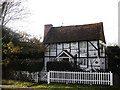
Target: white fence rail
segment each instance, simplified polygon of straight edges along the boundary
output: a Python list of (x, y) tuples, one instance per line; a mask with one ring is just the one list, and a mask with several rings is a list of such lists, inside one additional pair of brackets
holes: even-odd
[(97, 85), (113, 85), (113, 74), (111, 72), (107, 73), (99, 72), (75, 72), (61, 71), (49, 71), (48, 73), (47, 80), (48, 84), (51, 82), (63, 83), (67, 83), (65, 84), (70, 83), (84, 84)]

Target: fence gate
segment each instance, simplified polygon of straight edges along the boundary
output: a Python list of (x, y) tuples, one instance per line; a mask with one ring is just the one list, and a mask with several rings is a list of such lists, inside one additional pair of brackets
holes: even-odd
[(48, 84), (51, 82), (63, 83), (67, 83), (65, 84), (70, 83), (84, 84), (95, 85), (113, 85), (113, 74), (111, 72), (107, 73), (99, 72), (75, 72), (61, 71), (49, 71), (48, 73), (47, 80)]

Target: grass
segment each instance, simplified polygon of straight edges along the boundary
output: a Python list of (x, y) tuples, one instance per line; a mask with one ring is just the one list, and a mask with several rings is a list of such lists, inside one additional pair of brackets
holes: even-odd
[(9, 88), (7, 87), (12, 88), (23, 88), (32, 89), (36, 90), (37, 88), (37, 90), (41, 89), (39, 90), (44, 89), (54, 90), (59, 89), (65, 89), (63, 90), (67, 89), (71, 89), (76, 90), (78, 89), (83, 90), (120, 90), (120, 86), (96, 86), (84, 85), (80, 85), (66, 84), (68, 85), (64, 84), (58, 84), (54, 83), (50, 84), (45, 84), (47, 83), (41, 84), (26, 82), (24, 82), (12, 80), (2, 80), (2, 82), (0, 84), (2, 83), (4, 85), (0, 85), (0, 87), (4, 87)]

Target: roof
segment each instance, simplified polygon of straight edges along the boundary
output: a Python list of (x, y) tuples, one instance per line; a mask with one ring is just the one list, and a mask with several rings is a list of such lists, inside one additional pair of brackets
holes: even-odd
[(103, 40), (101, 41), (105, 42), (105, 40), (103, 28), (103, 23), (101, 22), (99, 23), (89, 24), (83, 25), (67, 26), (56, 27), (52, 27), (44, 38), (44, 41), (42, 42), (47, 43), (54, 43), (69, 42), (81, 41), (90, 40)]

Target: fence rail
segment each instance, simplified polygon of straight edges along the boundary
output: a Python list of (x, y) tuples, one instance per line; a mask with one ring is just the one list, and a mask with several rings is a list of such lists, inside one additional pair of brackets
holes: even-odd
[(113, 85), (113, 74), (111, 72), (107, 73), (99, 72), (75, 72), (61, 71), (49, 71), (48, 73), (47, 80), (48, 84), (51, 82), (65, 83), (67, 83), (65, 84), (70, 83), (84, 84), (97, 85)]

